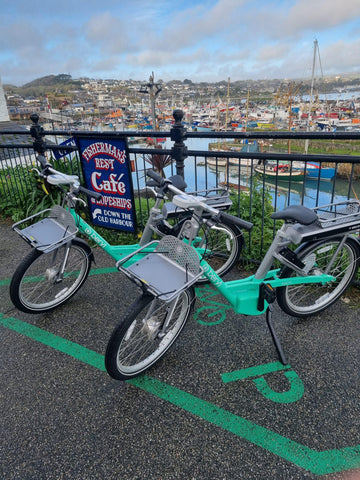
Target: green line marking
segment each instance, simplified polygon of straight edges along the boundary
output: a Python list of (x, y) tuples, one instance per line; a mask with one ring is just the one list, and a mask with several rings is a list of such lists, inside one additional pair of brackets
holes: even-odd
[[(101, 268), (93, 269), (89, 272), (89, 276), (103, 274), (118, 272), (117, 268), (115, 267), (107, 267), (105, 268)], [(2, 279), (4, 280), (0, 280), (0, 287), (2, 286), (6, 286), (10, 285), (11, 279)], [(39, 279), (36, 277), (28, 277), (30, 278), (26, 280), (28, 281), (32, 281), (37, 280)]]
[(0, 324), (19, 333), (42, 343), (88, 364), (105, 372), (104, 360), (103, 356), (78, 344), (70, 341), (32, 325), (12, 317), (4, 318), (2, 313), (0, 316)]
[(257, 376), (262, 376), (266, 374), (291, 368), (291, 365), (284, 365), (280, 362), (274, 362), (266, 364), (235, 371), (233, 372), (225, 373), (221, 375), (223, 382), (226, 383), (234, 381), (242, 380)]
[(115, 267), (109, 267), (105, 268), (102, 268), (92, 269), (89, 274), (90, 275), (96, 275), (100, 274), (113, 273), (115, 272), (119, 273), (118, 269)]
[(288, 370), (283, 372), (284, 375), (287, 379), (290, 385), (290, 389), (286, 391), (282, 392), (278, 392), (273, 390), (268, 384), (264, 377), (259, 377), (252, 380), (261, 394), (266, 398), (274, 402), (281, 403), (292, 403), (297, 401), (301, 399), (304, 393), (304, 385), (302, 381), (298, 376), (294, 370)]
[[(298, 376), (294, 370), (288, 370), (292, 367), (289, 365), (284, 365), (280, 362), (273, 362), (265, 364), (222, 374), (221, 376), (224, 383), (252, 379), (252, 380), (261, 394), (266, 398), (277, 403), (291, 403), (299, 400), (304, 395), (304, 386), (302, 381)], [(290, 390), (283, 392), (276, 392), (269, 386), (264, 376), (268, 374), (281, 371), (290, 383)]]
[[(274, 432), (201, 399), (193, 395), (160, 381), (147, 376), (141, 376), (127, 382), (177, 406), (194, 415), (236, 435), (279, 456), (300, 467), (319, 475), (338, 472), (359, 467), (360, 463), (360, 445), (319, 452), (291, 440)], [(104, 371), (104, 356), (84, 347), (14, 318), (4, 318), (3, 314), (0, 314), (0, 325), (33, 339)]]

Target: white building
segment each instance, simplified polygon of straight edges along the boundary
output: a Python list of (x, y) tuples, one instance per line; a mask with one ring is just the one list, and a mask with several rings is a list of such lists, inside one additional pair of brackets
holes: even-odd
[(5, 122), (10, 121), (9, 113), (8, 112), (6, 100), (1, 81), (1, 77), (0, 80), (0, 122)]

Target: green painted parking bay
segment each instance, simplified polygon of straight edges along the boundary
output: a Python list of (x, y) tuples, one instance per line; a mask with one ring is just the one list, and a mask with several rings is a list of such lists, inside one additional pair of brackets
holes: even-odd
[[(264, 362), (245, 364), (249, 350), (246, 345), (252, 338), (243, 339), (241, 344), (236, 336), (236, 323), (228, 319), (221, 323), (208, 325), (198, 317), (184, 332), (178, 343), (163, 361), (148, 374), (132, 380), (128, 383), (175, 406), (183, 411), (230, 433), (236, 438), (245, 440), (296, 466), (317, 476), (360, 467), (359, 403), (359, 392), (358, 371), (348, 363), (350, 352), (345, 348), (337, 350), (337, 357), (329, 360), (335, 341), (321, 349), (321, 342), (314, 342), (311, 350), (296, 356), (296, 352), (292, 352), (290, 364), (285, 366), (276, 361), (275, 357)], [(30, 323), (12, 316), (0, 315), (1, 326), (61, 352), (104, 372), (104, 362), (101, 354)], [(301, 345), (307, 338), (305, 325), (297, 334), (296, 343)], [(259, 350), (259, 361), (269, 355)], [(174, 358), (180, 367), (181, 373), (173, 366)], [(333, 365), (342, 360), (337, 371)], [(346, 331), (342, 339), (346, 344)], [(260, 338), (263, 333), (260, 324)]]

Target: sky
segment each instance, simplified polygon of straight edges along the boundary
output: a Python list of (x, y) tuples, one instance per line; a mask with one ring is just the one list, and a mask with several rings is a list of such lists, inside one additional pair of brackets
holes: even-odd
[(311, 76), (315, 38), (319, 46), (320, 60), (317, 64), (318, 74), (331, 75), (356, 72), (360, 73), (360, 0), (56, 0), (1, 0), (0, 17), (0, 76), (2, 83), (20, 86), (45, 75), (69, 74), (75, 79), (82, 77), (125, 80), (130, 79), (146, 81), (154, 71), (155, 82), (161, 79), (165, 81), (190, 79), (194, 82), (215, 82), (223, 80), (293, 79)]

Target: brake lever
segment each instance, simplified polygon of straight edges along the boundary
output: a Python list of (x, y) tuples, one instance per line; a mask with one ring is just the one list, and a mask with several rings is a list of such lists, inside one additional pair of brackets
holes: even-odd
[(82, 203), (85, 208), (87, 206), (86, 202), (82, 199), (77, 197), (76, 196), (74, 200)]
[(30, 171), (36, 172), (40, 178), (42, 176), (40, 171), (36, 168), (35, 167), (30, 169), (32, 170)]
[(69, 192), (67, 195), (75, 205), (76, 202), (82, 203), (85, 208), (87, 206), (87, 204), (84, 200), (80, 198), (75, 196), (74, 194)]

